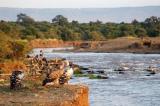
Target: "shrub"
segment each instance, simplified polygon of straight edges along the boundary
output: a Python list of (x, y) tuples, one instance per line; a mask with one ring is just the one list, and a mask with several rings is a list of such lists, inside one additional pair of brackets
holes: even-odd
[(25, 64), (21, 61), (9, 61), (11, 60), (4, 62), (2, 67), (1, 68), (2, 72), (6, 74), (9, 74), (13, 71), (17, 69), (20, 69), (26, 71), (27, 69)]

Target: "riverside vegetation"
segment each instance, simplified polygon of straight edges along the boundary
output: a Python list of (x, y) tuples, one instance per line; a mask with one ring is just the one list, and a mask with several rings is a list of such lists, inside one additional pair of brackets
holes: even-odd
[(111, 38), (125, 37), (127, 36), (138, 37), (142, 38), (147, 36), (148, 37), (158, 37), (160, 34), (160, 18), (155, 16), (149, 17), (151, 18), (147, 18), (142, 22), (138, 22), (136, 19), (131, 22), (133, 23), (127, 23), (123, 22), (119, 23), (110, 22), (104, 23), (98, 20), (95, 22), (83, 23), (79, 23), (79, 22), (74, 20), (70, 23), (67, 18), (61, 15), (58, 15), (53, 18), (51, 22), (44, 21), (40, 22), (36, 21), (31, 17), (25, 14), (21, 13), (17, 15), (17, 21), (15, 22), (11, 21), (7, 21), (1, 20), (0, 23), (0, 61), (3, 61), (3, 59), (9, 59), (14, 58), (18, 59), (22, 57), (26, 54), (26, 52), (30, 51), (28, 44), (28, 41), (35, 39), (56, 39), (64, 41), (103, 41), (107, 40)]
[(19, 39), (25, 39), (29, 40), (38, 38), (45, 39), (51, 38), (53, 39), (57, 39), (65, 41), (90, 40), (96, 41), (101, 40), (105, 40), (109, 38), (113, 38), (129, 36), (140, 37), (147, 36), (152, 37), (156, 37), (160, 35), (160, 18), (155, 16), (149, 17), (151, 18), (147, 18), (142, 22), (138, 22), (135, 18), (131, 23), (127, 23), (123, 22), (119, 23), (110, 22), (104, 23), (98, 20), (96, 22), (80, 23), (79, 22), (74, 20), (70, 23), (67, 18), (61, 15), (59, 15), (55, 16), (51, 21), (53, 22), (41, 21), (42, 22), (36, 21), (31, 17), (25, 14), (21, 13), (17, 15), (17, 21), (15, 22), (9, 21), (9, 22), (2, 20), (1, 19), (0, 26), (0, 31), (4, 33), (8, 36), (12, 38)]

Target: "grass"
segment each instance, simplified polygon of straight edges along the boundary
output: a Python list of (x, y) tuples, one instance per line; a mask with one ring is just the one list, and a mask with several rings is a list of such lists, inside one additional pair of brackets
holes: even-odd
[(77, 74), (82, 74), (81, 70), (80, 69), (76, 69), (74, 72), (75, 76)]
[(94, 74), (90, 74), (89, 77), (89, 79), (101, 79), (101, 78)]
[(44, 76), (28, 76), (23, 80), (25, 81), (23, 81), (25, 86), (29, 89), (41, 89), (42, 85), (42, 82), (44, 78)]
[(76, 74), (73, 76), (78, 77), (89, 77), (89, 75), (87, 74)]

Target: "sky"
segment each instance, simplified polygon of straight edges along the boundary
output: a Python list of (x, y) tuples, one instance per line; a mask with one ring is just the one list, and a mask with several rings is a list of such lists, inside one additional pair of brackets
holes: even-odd
[(120, 7), (129, 7), (146, 6), (160, 6), (160, 0), (0, 0), (0, 7), (8, 7), (25, 8), (103, 8)]

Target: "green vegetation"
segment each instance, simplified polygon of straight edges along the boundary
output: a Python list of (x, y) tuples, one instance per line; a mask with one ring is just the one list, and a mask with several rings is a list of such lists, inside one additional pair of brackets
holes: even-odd
[(78, 68), (74, 70), (74, 74), (82, 74), (81, 69)]
[(28, 41), (24, 40), (19, 40), (14, 38), (12, 39), (13, 38), (9, 36), (3, 32), (0, 32), (0, 62), (4, 61), (6, 59), (13, 59), (11, 60), (15, 59), (18, 60), (23, 58), (21, 57), (24, 57), (26, 53), (30, 50), (30, 47), (28, 45)]
[(89, 77), (89, 74), (74, 74), (75, 77)]
[(90, 79), (107, 79), (105, 75), (105, 77), (95, 74), (74, 74), (74, 77), (88, 77)]
[(9, 22), (1, 20), (0, 23), (0, 60), (1, 62), (4, 58), (7, 59), (15, 58), (17, 59), (21, 58), (28, 50), (27, 42), (33, 39), (39, 38), (42, 39), (57, 39), (65, 41), (76, 41), (83, 40), (98, 41), (105, 40), (110, 38), (114, 38), (126, 36), (143, 37), (145, 36), (154, 37), (160, 36), (160, 18), (158, 17), (153, 16), (149, 18), (142, 22), (137, 22), (139, 21), (135, 20), (134, 19), (132, 23), (123, 23), (125, 22), (119, 23), (102, 23), (102, 22), (98, 20), (95, 22), (84, 23), (80, 23), (76, 21), (69, 22), (67, 18), (61, 15), (57, 15), (56, 17), (52, 19), (52, 22), (48, 22), (44, 21), (40, 22), (36, 21), (31, 17), (26, 15), (26, 14), (21, 13), (17, 15), (17, 21), (15, 22)]
[(109, 38), (113, 38), (127, 36), (141, 37), (146, 36), (155, 37), (160, 35), (160, 18), (158, 17), (153, 16), (149, 18), (145, 19), (145, 21), (141, 22), (136, 21), (138, 20), (133, 20), (132, 23), (123, 23), (125, 22), (119, 23), (109, 23), (111, 22), (106, 23), (102, 23), (102, 22), (98, 20), (95, 22), (84, 23), (80, 23), (76, 21), (69, 22), (67, 18), (61, 15), (57, 15), (56, 17), (52, 19), (52, 22), (48, 22), (44, 21), (40, 22), (36, 21), (31, 17), (21, 13), (17, 15), (17, 21), (15, 22), (11, 22), (1, 21), (0, 24), (0, 32), (4, 33), (10, 37), (18, 39), (25, 39), (29, 40), (37, 38), (42, 38), (40, 39), (47, 38), (51, 38), (60, 39), (65, 41), (82, 40), (104, 40)]
[(101, 79), (98, 75), (90, 74), (89, 77), (89, 79)]

